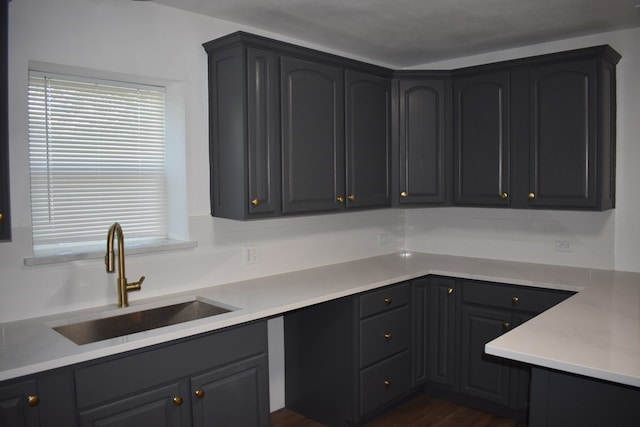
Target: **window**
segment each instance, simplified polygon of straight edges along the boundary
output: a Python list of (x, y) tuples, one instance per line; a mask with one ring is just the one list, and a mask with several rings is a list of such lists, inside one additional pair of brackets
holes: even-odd
[(159, 241), (168, 238), (167, 213), (167, 181), (165, 148), (165, 92), (163, 87), (149, 86), (52, 74), (30, 70), (28, 98), (32, 223), (34, 254), (85, 247), (104, 243), (109, 226), (116, 221), (122, 225), (127, 240)]

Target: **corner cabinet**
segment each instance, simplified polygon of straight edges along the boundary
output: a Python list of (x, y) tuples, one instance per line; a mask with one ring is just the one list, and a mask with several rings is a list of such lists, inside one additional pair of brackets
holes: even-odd
[(1, 0), (2, 4), (0, 7), (0, 51), (1, 62), (0, 69), (0, 241), (7, 241), (11, 239), (10, 198), (9, 191), (9, 167), (8, 126), (8, 1)]
[(536, 208), (604, 210), (615, 207), (615, 65), (621, 56), (608, 46), (596, 47), (458, 70), (454, 74), (454, 205), (501, 206), (516, 208)]
[(341, 211), (347, 208), (390, 206), (390, 82), (391, 70), (242, 32), (238, 32), (203, 44), (208, 56), (209, 78), (210, 156), (211, 215), (234, 219), (246, 219), (308, 213)]
[(450, 72), (395, 72), (393, 81), (394, 97), (394, 147), (397, 154), (394, 188), (394, 204), (401, 206), (439, 204), (450, 203), (451, 185), (450, 173), (451, 151), (450, 132), (451, 114), (450, 109), (451, 85)]

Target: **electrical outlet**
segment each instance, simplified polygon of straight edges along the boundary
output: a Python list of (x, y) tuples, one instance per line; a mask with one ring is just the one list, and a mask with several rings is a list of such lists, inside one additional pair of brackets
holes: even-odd
[(378, 245), (386, 245), (388, 242), (389, 238), (388, 233), (381, 233), (379, 234), (378, 235)]
[(243, 260), (245, 265), (257, 264), (259, 259), (259, 245), (244, 245), (242, 252)]
[(572, 241), (564, 240), (559, 240), (555, 241), (555, 251), (558, 252), (573, 252), (573, 245)]

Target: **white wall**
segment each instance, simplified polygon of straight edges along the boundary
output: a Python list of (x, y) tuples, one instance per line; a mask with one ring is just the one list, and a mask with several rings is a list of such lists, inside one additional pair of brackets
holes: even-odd
[[(197, 249), (158, 254), (127, 256), (127, 272), (131, 279), (146, 275), (143, 290), (130, 296), (132, 300), (191, 289), (398, 251), (404, 244), (404, 213), (396, 209), (244, 222), (209, 217), (209, 197), (207, 73), (206, 54), (200, 44), (240, 29), (284, 39), (280, 37), (230, 23), (173, 9), (150, 2), (135, 2), (127, 0), (20, 0), (9, 3), (9, 116), (13, 242), (0, 244), (0, 322), (15, 320), (99, 305), (116, 304), (115, 276), (106, 274), (102, 259), (32, 267), (24, 267), (23, 258), (31, 256), (27, 120), (27, 81), (28, 61), (38, 61), (181, 82), (185, 100), (185, 138), (187, 173), (187, 193), (190, 237), (198, 242)], [(271, 405), (274, 410), (284, 406), (282, 319), (273, 319), (269, 323), (271, 358)], [(242, 245), (259, 244), (259, 264), (244, 265), (241, 257)], [(388, 244), (377, 246), (378, 233), (388, 233)]]
[[(573, 212), (454, 208), (408, 210), (406, 214), (406, 248), (410, 250), (488, 258), (632, 271), (640, 272), (640, 222), (637, 217), (640, 210), (640, 169), (638, 165), (640, 156), (640, 29), (633, 29), (553, 42), (424, 65), (414, 68), (433, 69), (449, 69), (597, 45), (610, 44), (623, 56), (617, 67), (617, 188), (616, 209), (608, 212)], [(555, 252), (555, 240), (570, 240), (573, 244), (573, 253)]]
[[(614, 212), (588, 213), (505, 211), (474, 209), (418, 209), (406, 211), (392, 209), (341, 214), (242, 222), (209, 217), (209, 195), (206, 55), (200, 44), (239, 29), (294, 42), (290, 39), (222, 21), (172, 9), (152, 3), (121, 0), (15, 0), (9, 4), (9, 90), (10, 148), (13, 242), (0, 244), (0, 322), (8, 321), (116, 302), (115, 277), (106, 274), (101, 260), (87, 260), (47, 266), (25, 267), (22, 259), (31, 256), (26, 92), (28, 61), (39, 61), (182, 82), (185, 99), (185, 138), (187, 173), (187, 194), (190, 236), (199, 243), (197, 249), (167, 253), (131, 256), (127, 260), (128, 276), (147, 275), (143, 291), (131, 295), (132, 300), (259, 276), (392, 252), (406, 247), (426, 251), (576, 265), (593, 265), (639, 271), (640, 265), (635, 244), (640, 242), (640, 231), (634, 216), (640, 200), (636, 195), (640, 172), (633, 162), (640, 160), (639, 143), (640, 85), (633, 81), (640, 69), (639, 31), (619, 32), (521, 49), (459, 60), (467, 64), (609, 42), (624, 55), (619, 67), (618, 207)], [(282, 324), (276, 319), (270, 323), (270, 345), (272, 351), (271, 396), (273, 410), (283, 406)], [(557, 256), (548, 246), (556, 237), (574, 241), (576, 252), (564, 257)], [(260, 263), (246, 266), (241, 262), (241, 247), (246, 244), (259, 244)], [(377, 246), (378, 233), (389, 233), (389, 244)], [(405, 221), (409, 230), (405, 244)]]

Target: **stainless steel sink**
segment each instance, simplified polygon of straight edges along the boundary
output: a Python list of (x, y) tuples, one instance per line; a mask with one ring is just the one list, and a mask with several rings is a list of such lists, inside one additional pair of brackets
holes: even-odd
[(115, 316), (89, 320), (53, 327), (53, 329), (75, 343), (81, 345), (172, 325), (226, 313), (232, 310), (196, 299), (171, 305), (137, 311)]

